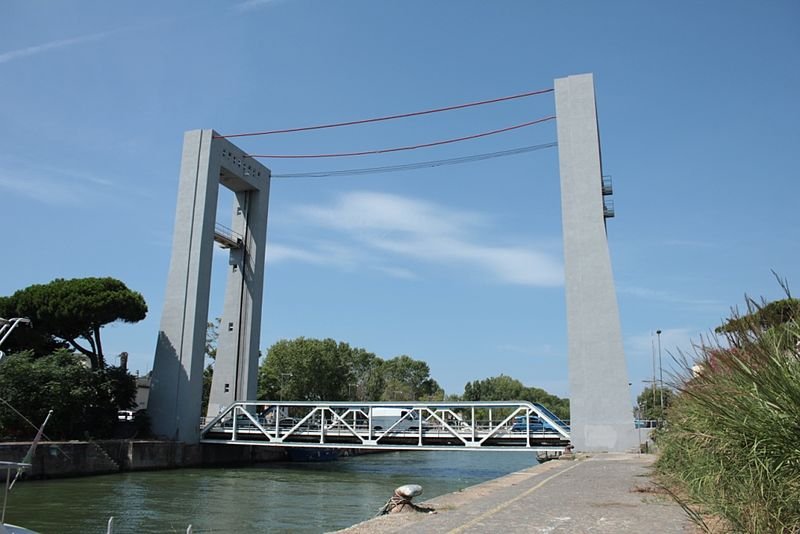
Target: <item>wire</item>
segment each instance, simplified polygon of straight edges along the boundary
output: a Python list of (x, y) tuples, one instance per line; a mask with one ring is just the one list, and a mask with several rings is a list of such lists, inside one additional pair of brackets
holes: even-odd
[(495, 103), (553, 92), (555, 90), (550, 88), (541, 90), (531, 91), (514, 95), (486, 100), (415, 112), (392, 115), (366, 119), (335, 123), (325, 124), (312, 126), (243, 133), (224, 135), (215, 135), (214, 138), (230, 138), (279, 134), (298, 132), (364, 124), (430, 114), (466, 108)]
[(556, 141), (545, 144), (526, 146), (507, 150), (446, 159), (419, 162), (407, 164), (367, 168), (363, 168), (329, 171), (281, 174), (272, 174), (270, 178), (316, 178), (336, 176), (347, 176), (384, 173), (452, 165), (498, 158), (556, 147)]
[(448, 144), (485, 137), (518, 129), (552, 120), (556, 118), (555, 116), (549, 116), (539, 119), (503, 128), (462, 137), (432, 142), (407, 146), (356, 152), (341, 153), (319, 154), (284, 155), (254, 154), (248, 155), (245, 157), (256, 158), (293, 159), (328, 158), (371, 155), (412, 150)]

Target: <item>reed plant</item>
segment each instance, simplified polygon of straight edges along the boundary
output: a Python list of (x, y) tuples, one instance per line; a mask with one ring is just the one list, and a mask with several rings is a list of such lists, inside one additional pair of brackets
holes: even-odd
[[(675, 385), (679, 392), (668, 413), (665, 427), (656, 437), (661, 453), (657, 466), (664, 479), (681, 489), (706, 512), (723, 517), (735, 532), (764, 533), (800, 533), (800, 330), (797, 313), (782, 316), (780, 322), (769, 324), (764, 322), (766, 304), (748, 300), (746, 315), (735, 314), (719, 332), (725, 335), (722, 343), (706, 343), (697, 348), (697, 365), (690, 365), (684, 355), (679, 356), (685, 370), (677, 377)], [(790, 298), (790, 309), (798, 310), (800, 302)]]

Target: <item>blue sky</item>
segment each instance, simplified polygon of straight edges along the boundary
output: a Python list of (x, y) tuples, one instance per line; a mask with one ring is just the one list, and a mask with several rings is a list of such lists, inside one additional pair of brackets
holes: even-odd
[[(151, 312), (137, 325), (112, 325), (103, 331), (106, 353), (130, 352), (130, 368), (144, 372), (151, 367), (168, 268), (183, 131), (202, 127), (230, 133), (357, 119), (462, 103), (552, 87), (554, 78), (591, 71), (595, 75), (604, 169), (614, 179), (616, 215), (608, 227), (629, 371), (635, 395), (652, 372), (651, 332), (661, 328), (665, 365), (676, 348), (688, 349), (748, 294), (774, 299), (782, 294), (770, 271), (775, 270), (796, 288), (800, 275), (798, 206), (800, 150), (800, 6), (795, 2), (554, 2), (258, 0), (235, 2), (62, 2), (6, 1), (0, 29), (0, 217), (5, 236), (0, 271), (0, 295), (58, 277), (115, 276), (145, 295)], [(272, 180), (262, 348), (283, 337), (333, 337), (387, 358), (402, 354), (425, 360), (447, 392), (461, 393), (465, 382), (505, 373), (560, 395), (568, 393), (557, 148), (456, 166), (353, 177)], [(552, 94), (473, 109), (352, 128), (237, 140), (250, 153), (305, 153), (362, 150), (421, 143), (495, 129), (553, 114)], [(274, 174), (380, 166), (456, 157), (556, 141), (554, 122), (487, 138), (414, 152), (342, 160), (264, 160)], [(216, 271), (211, 317), (219, 313), (224, 282)], [(230, 196), (223, 194), (219, 218), (224, 224)], [(225, 266), (225, 254), (217, 253), (214, 266)]]

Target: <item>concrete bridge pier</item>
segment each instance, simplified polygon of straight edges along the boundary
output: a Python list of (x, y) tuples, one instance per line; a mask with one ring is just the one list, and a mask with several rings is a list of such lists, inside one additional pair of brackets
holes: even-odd
[(565, 271), (571, 424), (571, 441), (577, 451), (611, 451), (624, 452), (639, 446), (634, 430), (630, 391), (623, 347), (617, 302), (608, 247), (606, 220), (614, 214), (605, 198), (610, 192), (610, 184), (604, 184), (602, 170), (593, 77), (590, 73), (555, 80), (555, 92), (561, 185), (561, 194)]
[(268, 169), (212, 130), (187, 131), (184, 138), (172, 252), (165, 298), (155, 356), (148, 408), (154, 432), (157, 436), (193, 444), (199, 440), (204, 363), (213, 249), (215, 240), (216, 214), (219, 186), (223, 185), (235, 193), (233, 223), (235, 234), (222, 239), (231, 249), (231, 260), (215, 370), (214, 403), (218, 406), (255, 396), (263, 285), (270, 176)]

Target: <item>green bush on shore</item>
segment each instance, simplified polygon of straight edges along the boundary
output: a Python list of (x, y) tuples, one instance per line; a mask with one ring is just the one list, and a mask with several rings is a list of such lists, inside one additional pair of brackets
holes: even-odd
[(747, 315), (733, 317), (722, 331), (728, 339), (725, 347), (701, 347), (699, 367), (682, 378), (678, 387), (679, 393), (667, 415), (666, 428), (657, 437), (662, 453), (657, 465), (661, 474), (669, 481), (678, 485), (707, 512), (723, 517), (736, 532), (800, 532), (800, 328), (797, 315), (785, 317), (778, 324), (763, 324), (763, 306), (749, 300)]

